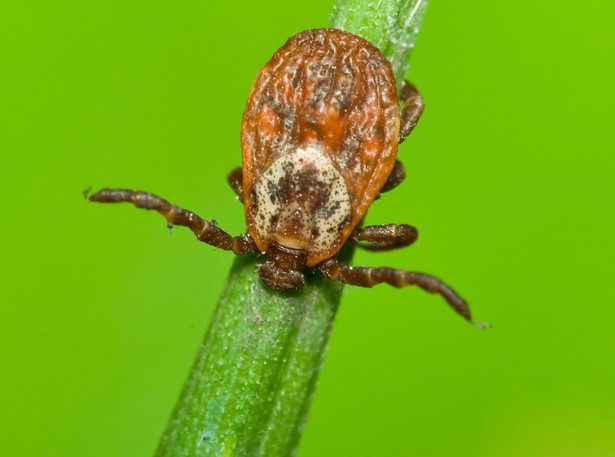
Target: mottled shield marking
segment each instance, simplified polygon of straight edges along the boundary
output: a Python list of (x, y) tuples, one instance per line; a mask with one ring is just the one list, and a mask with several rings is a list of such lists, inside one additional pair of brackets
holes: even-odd
[(248, 230), (262, 252), (266, 251), (271, 243), (284, 237), (263, 231), (265, 226), (258, 222), (260, 203), (253, 198), (263, 192), (254, 188), (264, 182), (260, 179), (280, 157), (299, 150), (316, 152), (328, 161), (312, 159), (317, 163), (331, 163), (344, 180), (351, 210), (350, 217), (341, 220), (335, 237), (326, 237), (328, 246), (311, 244), (312, 238), (300, 240), (295, 237), (306, 236), (307, 232), (297, 231), (289, 243), (303, 246), (308, 256), (307, 265), (312, 266), (336, 253), (361, 219), (384, 184), (395, 163), (399, 130), (400, 111), (393, 72), (389, 63), (378, 49), (361, 37), (335, 29), (306, 30), (290, 38), (257, 75), (251, 90), (243, 117), (241, 138), (243, 161), (244, 203)]
[(290, 248), (308, 251), (317, 257), (327, 253), (339, 236), (340, 230), (351, 218), (352, 211), (347, 187), (343, 177), (326, 156), (316, 149), (299, 149), (279, 157), (257, 180), (251, 191), (250, 215), (254, 222), (253, 228), (259, 239), (268, 244), (275, 242)]

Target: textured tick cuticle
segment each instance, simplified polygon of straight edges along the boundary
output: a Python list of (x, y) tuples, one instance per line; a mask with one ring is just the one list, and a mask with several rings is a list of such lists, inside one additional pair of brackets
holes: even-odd
[[(382, 188), (395, 164), (400, 123), (400, 111), (393, 72), (390, 65), (379, 50), (361, 37), (337, 30), (323, 29), (305, 31), (290, 38), (257, 75), (248, 100), (242, 123), (243, 180), (246, 220), (249, 232), (263, 253), (275, 242), (290, 248), (306, 250), (308, 266), (312, 266), (336, 253), (350, 235)], [(279, 192), (291, 194), (278, 196)]]

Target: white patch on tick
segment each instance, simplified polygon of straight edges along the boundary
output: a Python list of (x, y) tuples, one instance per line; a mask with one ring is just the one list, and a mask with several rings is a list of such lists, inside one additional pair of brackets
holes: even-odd
[(269, 244), (275, 242), (292, 249), (303, 249), (310, 255), (314, 256), (327, 251), (336, 243), (343, 225), (349, 222), (352, 214), (349, 194), (343, 177), (326, 155), (316, 148), (296, 149), (280, 157), (264, 172), (254, 186), (252, 206), (256, 232), (259, 238)]

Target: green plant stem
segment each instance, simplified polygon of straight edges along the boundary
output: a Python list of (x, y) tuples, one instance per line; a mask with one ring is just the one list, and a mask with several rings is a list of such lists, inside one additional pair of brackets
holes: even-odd
[[(259, 256), (248, 255), (236, 259), (188, 378), (156, 452), (156, 457), (220, 456), (285, 457), (295, 452), (304, 426), (330, 333), (341, 297), (342, 285), (328, 281), (318, 274), (308, 275), (305, 286), (295, 293), (285, 294), (266, 288), (257, 274)], [(408, 57), (414, 42), (424, 7), (420, 0), (400, 1), (345, 0), (337, 3), (329, 25), (362, 35), (380, 48), (392, 63), (399, 81), (406, 74)], [(341, 253), (345, 261), (350, 261), (352, 248)]]
[(391, 63), (399, 87), (403, 81), (409, 67), (409, 58), (415, 43), (427, 4), (427, 0), (340, 0), (335, 6), (330, 22), (330, 26), (352, 32), (362, 36), (377, 46)]

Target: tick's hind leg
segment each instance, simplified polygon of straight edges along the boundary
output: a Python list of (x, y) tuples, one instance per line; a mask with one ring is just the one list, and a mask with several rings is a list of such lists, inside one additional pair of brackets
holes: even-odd
[(215, 221), (208, 221), (204, 220), (194, 213), (188, 210), (180, 208), (157, 196), (147, 192), (122, 189), (102, 189), (86, 198), (90, 201), (105, 203), (129, 202), (140, 208), (157, 211), (165, 217), (169, 224), (189, 227), (199, 240), (218, 248), (231, 251), (238, 255), (252, 252), (257, 250), (255, 243), (249, 235), (232, 236), (220, 229)]
[(347, 284), (370, 288), (380, 283), (386, 283), (398, 288), (412, 285), (416, 285), (429, 292), (440, 294), (456, 312), (470, 322), (480, 327), (486, 327), (486, 324), (473, 321), (469, 307), (465, 300), (461, 297), (449, 286), (437, 278), (427, 274), (390, 268), (352, 267), (347, 266), (334, 259), (329, 259), (324, 261), (317, 266), (327, 278)]
[(399, 225), (395, 224), (384, 224), (364, 227), (355, 229), (350, 236), (350, 240), (358, 242), (365, 242), (368, 244), (359, 244), (359, 246), (367, 250), (378, 251), (389, 250), (404, 247), (409, 245), (418, 239), (418, 230), (412, 226), (404, 224)]
[(400, 145), (407, 138), (416, 125), (424, 109), (424, 102), (417, 88), (409, 82), (405, 81), (399, 94), (399, 98), (403, 106), (401, 116), (399, 141)]
[(227, 176), (227, 181), (230, 186), (237, 196), (239, 201), (243, 203), (243, 182), (242, 169), (243, 168), (239, 167), (232, 170)]

